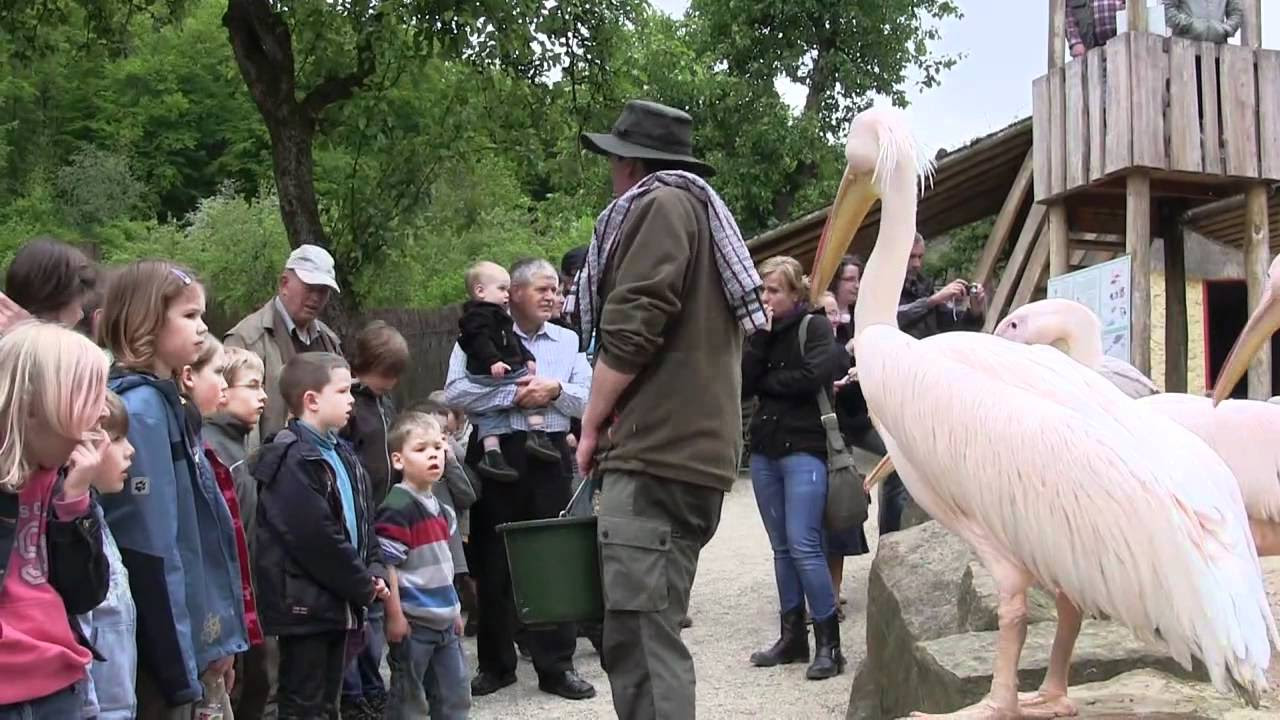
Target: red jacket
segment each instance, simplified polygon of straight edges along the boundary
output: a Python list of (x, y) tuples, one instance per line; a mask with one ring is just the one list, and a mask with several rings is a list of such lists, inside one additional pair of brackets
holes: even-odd
[(251, 567), (245, 533), (235, 489), (235, 485), (230, 470), (221, 460), (206, 442), (204, 452), (213, 470), (216, 481), (231, 514), (234, 528), (244, 599), (244, 611), (249, 641), (251, 646), (261, 644), (264, 637), (257, 613), (251, 576)]

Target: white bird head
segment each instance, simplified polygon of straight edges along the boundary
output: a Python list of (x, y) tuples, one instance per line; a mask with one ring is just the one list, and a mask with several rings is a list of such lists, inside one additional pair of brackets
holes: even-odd
[(1215, 406), (1229, 395), (1241, 377), (1245, 374), (1252, 359), (1280, 327), (1280, 256), (1276, 256), (1271, 264), (1258, 306), (1251, 315), (1228, 355), (1215, 384), (1213, 398)]
[(911, 183), (931, 179), (933, 164), (914, 137), (906, 114), (903, 110), (889, 106), (878, 106), (856, 115), (851, 124), (845, 150), (847, 164), (817, 249), (811, 274), (812, 302), (817, 303), (830, 282), (853, 238), (871, 208), (891, 182), (906, 180), (894, 172), (904, 167), (912, 168)]
[(1085, 305), (1065, 298), (1052, 298), (1029, 303), (1013, 311), (998, 324), (994, 331), (995, 335), (1014, 342), (1031, 345), (1052, 345), (1065, 352), (1072, 347), (1081, 345), (1090, 338), (1100, 338), (1101, 324), (1097, 316)]

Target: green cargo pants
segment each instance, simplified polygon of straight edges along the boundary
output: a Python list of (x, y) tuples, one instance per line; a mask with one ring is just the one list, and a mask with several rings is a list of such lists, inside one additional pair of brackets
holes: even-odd
[(639, 473), (605, 472), (600, 500), (598, 524), (605, 612), (603, 635), (603, 654), (610, 681), (615, 712), (620, 720), (685, 720), (695, 718), (695, 675), (692, 657), (681, 640), (679, 622), (688, 610), (690, 592), (700, 551), (718, 528), (724, 492), (713, 488), (666, 480)]

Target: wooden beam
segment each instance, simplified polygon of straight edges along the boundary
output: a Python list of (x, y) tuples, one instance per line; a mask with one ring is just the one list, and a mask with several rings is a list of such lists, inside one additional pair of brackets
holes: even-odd
[(1113, 253), (1120, 253), (1124, 251), (1124, 244), (1101, 241), (1091, 240), (1081, 240), (1071, 239), (1069, 245), (1072, 250), (1080, 250), (1097, 251)]
[(1171, 208), (1169, 212), (1162, 212), (1160, 233), (1164, 243), (1165, 273), (1165, 368), (1164, 391), (1185, 393), (1187, 389), (1188, 337), (1184, 229), (1177, 221), (1178, 212)]
[(1049, 24), (1048, 39), (1047, 68), (1051, 69), (1064, 64), (1065, 54), (1066, 6), (1065, 0), (1048, 0), (1049, 8)]
[(1006, 306), (1013, 294), (1027, 258), (1045, 222), (1046, 208), (1042, 205), (1036, 204), (1031, 207), (1010, 257), (1002, 274), (995, 293), (991, 297), (986, 315), (985, 330), (990, 333), (1002, 317)]
[(1050, 277), (1055, 277), (1069, 272), (1069, 252), (1067, 215), (1065, 205), (1060, 202), (1055, 202), (1048, 207), (1048, 252)]
[(1243, 18), (1241, 33), (1241, 44), (1246, 47), (1257, 48), (1261, 47), (1262, 28), (1261, 5), (1260, 0), (1242, 0)]
[(1147, 32), (1149, 27), (1147, 15), (1147, 8), (1145, 0), (1132, 0), (1125, 3), (1128, 20), (1128, 30), (1132, 32)]
[(1011, 311), (1029, 302), (1035, 291), (1043, 280), (1048, 269), (1049, 253), (1049, 238), (1047, 232), (1041, 234), (1032, 253), (1012, 301), (1010, 308)]
[[(1267, 185), (1257, 184), (1246, 192), (1246, 204), (1247, 230), (1244, 240), (1244, 260), (1249, 313), (1253, 312), (1257, 307), (1267, 280), (1270, 261), (1270, 251), (1267, 202)], [(1248, 373), (1248, 398), (1258, 400), (1265, 400), (1271, 396), (1271, 377), (1272, 357), (1270, 343), (1265, 343), (1250, 365)]]
[(1150, 178), (1147, 172), (1139, 171), (1127, 175), (1126, 208), (1126, 251), (1131, 257), (1131, 363), (1145, 375), (1150, 376), (1150, 266), (1149, 257), (1151, 238), (1151, 211)]
[(1014, 223), (1031, 187), (1033, 163), (1033, 151), (1028, 151), (1025, 159), (997, 216), (980, 257), (976, 265), (972, 282), (986, 286), (990, 284), (992, 272), (1012, 233)]

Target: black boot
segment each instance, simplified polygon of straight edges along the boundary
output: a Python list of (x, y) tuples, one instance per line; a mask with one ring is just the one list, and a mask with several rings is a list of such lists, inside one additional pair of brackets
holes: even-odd
[(769, 650), (755, 652), (750, 657), (750, 661), (754, 666), (765, 667), (807, 661), (809, 656), (808, 632), (802, 607), (783, 612), (780, 621), (780, 637)]
[(830, 678), (842, 673), (846, 663), (840, 647), (839, 620), (836, 614), (832, 614), (829, 618), (814, 623), (815, 648), (814, 659), (806, 673), (806, 677), (811, 680), (817, 680)]

